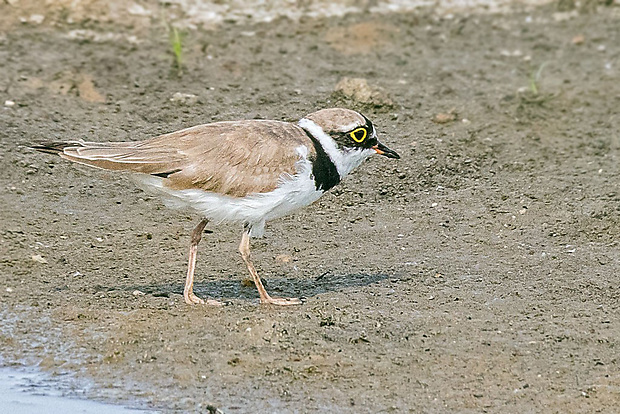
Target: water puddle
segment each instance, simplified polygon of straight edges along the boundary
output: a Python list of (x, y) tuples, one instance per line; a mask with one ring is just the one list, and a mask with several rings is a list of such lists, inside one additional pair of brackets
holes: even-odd
[(154, 411), (139, 410), (83, 399), (68, 397), (61, 391), (58, 382), (48, 375), (34, 369), (22, 370), (0, 367), (0, 412), (15, 414), (62, 414), (69, 413), (92, 414), (154, 414)]

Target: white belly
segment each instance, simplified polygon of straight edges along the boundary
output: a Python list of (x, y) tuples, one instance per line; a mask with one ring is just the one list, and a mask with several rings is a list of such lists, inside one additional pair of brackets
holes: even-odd
[(138, 181), (149, 190), (154, 191), (162, 197), (167, 206), (178, 208), (188, 207), (196, 211), (204, 217), (217, 222), (226, 221), (248, 223), (252, 226), (251, 236), (261, 236), (264, 231), (264, 225), (266, 221), (284, 216), (296, 210), (309, 205), (318, 199), (325, 192), (316, 190), (315, 182), (311, 175), (311, 163), (304, 160), (299, 171), (295, 176), (285, 179), (281, 179), (280, 185), (273, 191), (267, 193), (251, 194), (245, 197), (234, 197), (196, 189), (178, 190), (173, 190), (164, 186), (162, 178), (139, 174)]

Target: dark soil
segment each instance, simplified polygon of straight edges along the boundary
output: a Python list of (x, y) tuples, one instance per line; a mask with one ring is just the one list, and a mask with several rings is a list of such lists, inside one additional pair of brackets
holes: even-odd
[[(174, 412), (203, 412), (217, 408), (226, 413), (404, 412), (431, 413), (617, 412), (620, 399), (620, 256), (617, 244), (620, 232), (620, 12), (616, 5), (589, 12), (557, 15), (554, 8), (497, 16), (477, 15), (442, 19), (422, 14), (358, 15), (342, 19), (289, 21), (246, 27), (227, 23), (218, 30), (185, 32), (182, 73), (175, 66), (166, 28), (156, 24), (145, 29), (84, 23), (89, 30), (120, 35), (105, 41), (69, 39), (66, 26), (17, 26), (0, 37), (0, 99), (15, 102), (0, 108), (1, 193), (0, 262), (0, 352), (5, 364), (26, 362), (94, 384), (89, 396)], [(126, 177), (74, 165), (27, 148), (35, 142), (60, 139), (137, 140), (210, 121), (252, 118), (295, 120), (316, 109), (335, 105), (358, 109), (375, 122), (383, 141), (402, 155), (401, 161), (374, 157), (312, 207), (268, 224), (266, 238), (253, 241), (253, 257), (271, 294), (307, 298), (301, 307), (275, 308), (259, 305), (256, 289), (240, 284), (247, 272), (236, 250), (242, 230), (234, 225), (211, 226), (199, 249), (196, 294), (231, 302), (222, 308), (185, 305), (182, 295), (189, 235), (200, 217), (169, 209)], [(363, 103), (333, 93), (336, 83), (343, 77), (363, 78), (389, 96), (395, 105)], [(176, 92), (196, 94), (199, 102), (186, 104), (169, 101)], [(137, 43), (122, 38), (137, 35)]]

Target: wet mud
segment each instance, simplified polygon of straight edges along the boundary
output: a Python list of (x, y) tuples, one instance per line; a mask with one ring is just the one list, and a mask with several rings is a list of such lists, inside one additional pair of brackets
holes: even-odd
[[(557, 5), (504, 15), (360, 14), (340, 18), (287, 20), (248, 25), (225, 22), (213, 30), (184, 30), (182, 64), (178, 68), (166, 25), (118, 26), (104, 22), (85, 22), (81, 28), (100, 37), (77, 37), (67, 25), (18, 25), (0, 35), (0, 152), (2, 156), (0, 250), (0, 352), (5, 364), (35, 364), (53, 374), (69, 373), (95, 384), (89, 397), (170, 412), (416, 412), (435, 413), (614, 412), (620, 398), (619, 342), (620, 124), (620, 12), (614, 5), (558, 13)], [(222, 308), (185, 305), (182, 295), (190, 233), (200, 217), (165, 207), (158, 199), (136, 187), (129, 177), (82, 167), (27, 149), (30, 144), (54, 139), (137, 140), (198, 124), (221, 120), (262, 118), (294, 121), (316, 109), (334, 106), (358, 109), (375, 122), (382, 141), (402, 155), (400, 161), (374, 157), (315, 204), (291, 216), (268, 223), (267, 237), (252, 241), (253, 260), (272, 294), (305, 298), (302, 306), (278, 308), (259, 305), (256, 289), (240, 282), (248, 276), (237, 249), (242, 229), (234, 225), (211, 225), (199, 248), (195, 293), (230, 303)], [(365, 79), (380, 101), (334, 90), (344, 77)]]

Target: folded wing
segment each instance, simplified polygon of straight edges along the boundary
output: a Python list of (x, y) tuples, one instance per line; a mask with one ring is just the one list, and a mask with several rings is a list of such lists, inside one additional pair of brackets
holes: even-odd
[(146, 140), (133, 142), (96, 142), (74, 141), (59, 143), (47, 143), (33, 147), (40, 151), (59, 154), (63, 158), (79, 163), (108, 170), (136, 172), (161, 177), (165, 186), (176, 190), (197, 189), (238, 197), (242, 197), (251, 193), (262, 193), (274, 190), (282, 177), (291, 176), (297, 173), (296, 163), (300, 160), (300, 149), (304, 147), (310, 157), (314, 156), (314, 146), (302, 129), (292, 124), (283, 122), (250, 120), (234, 122), (221, 122), (197, 126)]

